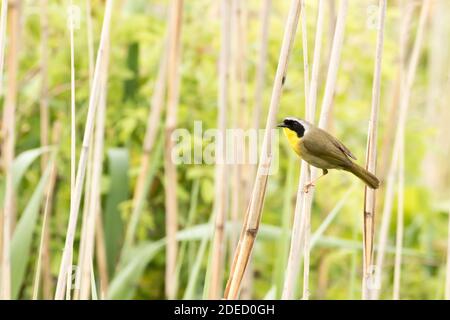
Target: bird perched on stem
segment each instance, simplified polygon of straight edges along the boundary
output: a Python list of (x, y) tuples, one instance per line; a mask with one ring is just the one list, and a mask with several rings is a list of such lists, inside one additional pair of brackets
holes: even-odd
[(323, 174), (313, 181), (309, 182), (305, 187), (305, 193), (307, 193), (310, 187), (314, 185), (317, 180), (327, 174), (329, 169), (338, 169), (350, 172), (362, 180), (369, 188), (378, 189), (380, 182), (376, 176), (352, 161), (352, 159), (357, 160), (347, 147), (329, 133), (304, 120), (289, 117), (282, 120), (284, 121), (277, 126), (282, 128), (293, 150), (305, 161), (309, 164), (317, 168), (322, 169)]

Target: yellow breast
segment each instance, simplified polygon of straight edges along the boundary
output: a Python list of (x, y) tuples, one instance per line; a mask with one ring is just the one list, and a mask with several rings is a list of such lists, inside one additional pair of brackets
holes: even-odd
[(301, 157), (301, 154), (299, 142), (300, 142), (301, 138), (298, 137), (296, 132), (291, 130), (288, 128), (283, 128), (284, 133), (287, 138), (290, 145), (295, 152)]

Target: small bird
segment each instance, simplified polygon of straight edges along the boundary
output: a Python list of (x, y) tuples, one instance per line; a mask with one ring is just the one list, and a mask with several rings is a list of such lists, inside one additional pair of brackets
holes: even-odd
[(317, 168), (322, 169), (323, 173), (321, 176), (306, 185), (304, 192), (307, 193), (310, 187), (320, 178), (324, 176), (328, 173), (328, 169), (338, 169), (347, 171), (352, 173), (363, 181), (369, 188), (377, 189), (380, 183), (378, 178), (373, 174), (368, 171), (351, 160), (357, 158), (340, 141), (327, 132), (304, 120), (291, 117), (287, 117), (277, 126), (282, 128), (293, 150), (305, 161), (309, 164)]

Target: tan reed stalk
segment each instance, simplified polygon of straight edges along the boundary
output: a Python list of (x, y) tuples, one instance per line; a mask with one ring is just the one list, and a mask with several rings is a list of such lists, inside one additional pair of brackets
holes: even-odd
[(107, 85), (109, 53), (108, 39), (105, 48), (105, 62), (102, 66), (101, 74), (102, 78), (101, 90), (99, 104), (97, 110), (95, 129), (95, 135), (93, 148), (92, 177), (90, 191), (91, 194), (89, 198), (88, 208), (86, 220), (86, 228), (85, 239), (81, 239), (84, 245), (83, 255), (80, 259), (80, 294), (79, 298), (83, 300), (89, 299), (92, 270), (95, 235), (95, 227), (97, 219), (97, 215), (101, 212), (100, 189), (101, 175), (102, 171), (105, 121), (107, 90)]
[[(74, 193), (76, 173), (76, 107), (75, 100), (76, 96), (75, 73), (74, 34), (74, 30), (73, 11), (73, 1), (71, 0), (69, 2), (70, 9), (69, 26), (70, 48), (70, 62), (71, 78), (70, 82), (71, 96), (71, 137), (70, 142), (71, 146), (70, 177), (70, 189), (71, 199)], [(72, 281), (67, 276), (66, 299), (69, 300), (70, 298)], [(72, 264), (73, 257), (71, 252), (70, 259), (70, 264)], [(71, 265), (69, 273), (72, 274), (72, 267)]]
[(1, 7), (0, 20), (0, 97), (2, 96), (3, 92), (3, 80), (4, 60), (4, 55), (6, 43), (6, 31), (7, 19), (8, 5), (9, 1), (2, 1)]
[[(40, 14), (41, 34), (41, 55), (40, 68), (41, 76), (40, 109), (40, 140), (42, 147), (47, 146), (49, 143), (48, 139), (49, 133), (49, 119), (48, 96), (48, 26), (48, 0), (40, 0), (40, 4), (41, 10)], [(47, 165), (48, 157), (47, 152), (41, 155), (41, 170), (44, 171)]]
[(397, 215), (396, 242), (395, 259), (394, 269), (393, 300), (399, 300), (400, 298), (401, 265), (402, 263), (403, 235), (404, 231), (404, 178), (405, 174), (404, 169), (404, 143), (405, 145), (404, 137), (405, 133), (403, 131), (400, 141), (399, 150), (398, 179), (398, 196)]
[[(247, 17), (248, 13), (246, 1), (232, 0), (232, 20), (231, 25), (235, 27), (231, 31), (234, 35), (232, 44), (234, 48), (232, 52), (232, 59), (230, 75), (232, 79), (231, 84), (233, 84), (231, 92), (233, 101), (232, 108), (232, 127), (240, 129), (244, 129), (251, 128), (249, 106), (248, 108), (247, 85), (247, 65), (246, 61), (247, 49)], [(232, 211), (231, 211), (233, 226), (238, 225), (238, 221), (241, 220), (241, 214), (245, 205), (249, 201), (251, 190), (250, 185), (256, 171), (256, 166), (246, 162), (246, 156), (244, 147), (238, 137), (233, 143), (234, 151), (236, 156), (233, 168), (233, 176), (231, 188), (232, 192), (231, 199)], [(251, 260), (243, 279), (240, 295), (242, 299), (250, 299), (252, 292), (253, 274)], [(238, 232), (234, 227), (230, 236), (231, 251), (235, 249), (238, 238)]]
[(92, 19), (91, 0), (86, 0), (85, 7), (86, 5), (86, 18), (87, 40), (88, 47), (89, 67), (89, 78), (90, 88), (92, 85), (92, 80), (94, 72), (94, 49), (93, 30)]
[(258, 64), (256, 72), (255, 100), (254, 113), (254, 128), (258, 130), (261, 122), (261, 117), (264, 99), (264, 91), (267, 65), (268, 47), (268, 43), (270, 20), (270, 16), (271, 6), (272, 0), (264, 0), (262, 3), (260, 18), (261, 23), (260, 36)]
[[(240, 64), (239, 59), (239, 44), (239, 32), (241, 32), (239, 21), (239, 0), (231, 0), (230, 9), (230, 14), (231, 34), (234, 35), (230, 40), (229, 77), (231, 79), (230, 84), (230, 110), (231, 108), (230, 123), (232, 128), (238, 128), (240, 123), (240, 118), (242, 117), (239, 98), (240, 90), (239, 76), (238, 76)], [(239, 145), (238, 138), (233, 138), (231, 145), (235, 160), (231, 167), (230, 196), (230, 207), (231, 205), (230, 216), (232, 226), (236, 226), (239, 220), (239, 211), (242, 201), (240, 186), (241, 175), (242, 171), (237, 159), (239, 158)], [(236, 246), (238, 233), (235, 227), (231, 228), (230, 241), (230, 249), (233, 250)]]
[[(47, 300), (51, 300), (51, 270), (48, 270), (49, 275), (46, 275), (46, 271), (43, 264), (46, 258), (49, 260), (48, 253), (45, 246), (48, 245), (50, 236), (50, 227), (49, 220), (52, 209), (53, 196), (57, 177), (57, 163), (52, 155), (50, 170), (49, 182), (46, 188), (45, 201), (43, 208), (43, 216), (41, 234), (37, 258), (34, 278), (32, 299), (37, 301), (39, 293), (41, 271), (44, 277), (43, 282), (43, 299)], [(61, 133), (61, 122), (55, 122), (53, 129), (52, 139), (55, 146), (59, 145)], [(50, 275), (50, 283), (46, 283), (45, 277)]]
[(450, 300), (450, 210), (449, 208), (448, 215), (448, 224), (447, 247), (447, 256), (446, 269), (445, 288), (445, 298), (446, 300)]
[(8, 14), (9, 14), (8, 24), (9, 34), (9, 46), (7, 54), (7, 69), (8, 79), (6, 95), (4, 101), (3, 120), (1, 136), (3, 140), (2, 151), (3, 168), (5, 173), (5, 189), (3, 211), (2, 245), (1, 268), (1, 279), (0, 298), (6, 300), (11, 298), (11, 283), (10, 246), (11, 234), (15, 220), (14, 205), (13, 175), (12, 168), (14, 157), (15, 135), (15, 112), (17, 103), (18, 87), (18, 57), (20, 29), (20, 14), (21, 0), (10, 1)]
[(106, 248), (104, 234), (102, 213), (99, 207), (96, 215), (95, 234), (96, 239), (95, 245), (97, 266), (100, 279), (100, 299), (104, 300), (106, 296), (108, 291), (109, 277), (108, 273), (107, 264)]
[(226, 189), (228, 188), (225, 162), (226, 158), (226, 143), (225, 139), (226, 135), (226, 128), (228, 101), (229, 61), (230, 51), (230, 27), (231, 29), (230, 16), (231, 4), (230, 0), (222, 0), (221, 13), (222, 17), (221, 26), (221, 43), (219, 73), (218, 104), (218, 111), (217, 124), (220, 137), (217, 142), (216, 153), (215, 184), (215, 196), (214, 207), (215, 221), (214, 232), (211, 250), (212, 254), (211, 261), (211, 269), (210, 274), (211, 278), (209, 286), (208, 299), (219, 299), (221, 294), (224, 267), (225, 245), (225, 234), (226, 208)]
[[(106, 295), (107, 290), (109, 281), (106, 258), (106, 252), (104, 234), (102, 216), (101, 217), (101, 210), (97, 215), (97, 221), (95, 226), (96, 246), (96, 254), (99, 273), (100, 279), (100, 298), (103, 299)], [(92, 22), (91, 5), (91, 0), (86, 0), (86, 15), (87, 41), (88, 45), (89, 67), (89, 77), (90, 87), (92, 87), (92, 81), (94, 70), (94, 53), (93, 30)]]
[[(91, 137), (90, 144), (94, 147), (89, 150), (88, 154), (88, 158), (86, 167), (85, 190), (84, 192), (82, 220), (81, 232), (78, 257), (78, 261), (76, 265), (79, 268), (75, 271), (78, 273), (75, 276), (76, 285), (73, 290), (72, 300), (79, 300), (80, 289), (80, 283), (81, 279), (79, 269), (82, 264), (81, 259), (85, 256), (85, 252), (87, 235), (86, 235), (88, 227), (88, 215), (92, 194), (91, 190), (92, 186), (93, 169), (94, 157), (94, 152), (93, 150), (95, 147), (94, 143), (95, 133)], [(66, 291), (70, 294), (72, 289), (71, 287), (68, 287)], [(71, 286), (71, 282), (67, 285)]]
[[(49, 110), (48, 77), (48, 61), (49, 57), (48, 48), (48, 36), (49, 32), (48, 19), (48, 0), (40, 0), (41, 14), (40, 12), (41, 34), (41, 67), (40, 65), (41, 79), (40, 108), (40, 132), (41, 146), (48, 146), (49, 126)], [(43, 297), (46, 299), (52, 299), (52, 281), (50, 259), (50, 251), (49, 247), (50, 243), (49, 228), (43, 227), (43, 243), (42, 262), (43, 284)], [(47, 165), (48, 159), (47, 153), (41, 154), (41, 169), (43, 173)], [(51, 197), (47, 194), (52, 194), (53, 190), (46, 188), (47, 197)], [(51, 178), (49, 180), (49, 187), (52, 183)]]
[[(328, 8), (327, 34), (326, 39), (326, 61), (329, 61), (332, 49), (332, 40), (330, 40), (334, 38), (334, 33), (335, 31), (337, 18), (336, 13), (336, 5), (337, 1), (335, 0), (327, 0)], [(326, 67), (326, 65), (323, 66)]]
[[(308, 45), (307, 32), (307, 26), (306, 5), (305, 7), (306, 0), (302, 2), (301, 20), (303, 61), (304, 67), (304, 88), (306, 120), (314, 123), (314, 114), (311, 113), (311, 106), (309, 103), (310, 86), (309, 81)], [(310, 227), (310, 212), (305, 212), (302, 217), (305, 230), (304, 235), (304, 249), (303, 287), (303, 291), (302, 300), (309, 300), (309, 287), (310, 249), (309, 242), (311, 225)], [(304, 173), (307, 179), (309, 178), (310, 166), (305, 162), (301, 160), (302, 171), (305, 170)], [(302, 197), (304, 196), (301, 192), (296, 195)], [(299, 181), (301, 182), (302, 178), (300, 173)], [(301, 201), (299, 198), (297, 201)]]
[[(85, 188), (83, 204), (83, 210), (80, 247), (79, 245), (78, 261), (77, 266), (82, 266), (81, 259), (85, 257), (85, 251), (87, 235), (87, 218), (92, 194), (91, 190), (92, 184), (94, 154), (93, 150), (95, 146), (88, 151), (88, 157), (86, 169)], [(94, 69), (94, 50), (92, 26), (91, 5), (89, 0), (86, 4), (86, 15), (87, 17), (86, 22), (87, 36), (89, 76), (89, 89), (92, 89), (92, 81)], [(76, 270), (77, 274), (75, 278), (76, 284), (73, 293), (73, 299), (78, 301), (80, 294), (80, 284), (81, 278), (79, 275), (79, 269)], [(68, 281), (67, 293), (70, 294), (71, 290), (70, 285), (72, 283)], [(75, 158), (75, 147), (76, 141), (74, 138), (73, 143), (74, 160)], [(94, 145), (94, 133), (91, 137), (90, 145)], [(73, 122), (73, 129), (72, 133), (75, 132), (75, 122)], [(75, 119), (75, 113), (74, 111), (72, 119)], [(74, 86), (73, 81), (70, 85)]]
[[(261, 120), (261, 115), (263, 111), (264, 91), (267, 65), (269, 28), (270, 22), (271, 0), (264, 0), (262, 3), (261, 14), (260, 12), (261, 30), (260, 29), (261, 40), (259, 46), (259, 51), (258, 64), (256, 72), (255, 102), (254, 111), (254, 123), (253, 125), (255, 130), (259, 131)], [(238, 220), (238, 213), (235, 207), (232, 208), (236, 211), (236, 217), (232, 217), (233, 224), (233, 228), (230, 236), (232, 245), (231, 246), (232, 251), (236, 249), (237, 236), (234, 235)], [(254, 165), (249, 176), (249, 180), (246, 187), (250, 189), (250, 180), (255, 178), (257, 167), (258, 166)], [(245, 286), (245, 280), (244, 282), (244, 288)]]
[[(425, 26), (430, 7), (430, 0), (425, 0), (422, 5), (416, 37), (414, 45), (407, 70), (405, 75), (400, 77), (401, 81), (400, 108), (397, 128), (395, 138), (393, 154), (388, 173), (386, 187), (386, 194), (384, 204), (382, 220), (380, 230), (380, 235), (378, 243), (378, 250), (375, 271), (375, 278), (376, 290), (373, 290), (373, 296), (370, 298), (378, 299), (381, 287), (381, 280), (384, 257), (387, 245), (388, 231), (391, 217), (392, 205), (394, 198), (394, 189), (395, 177), (398, 167), (399, 151), (399, 147), (406, 123), (412, 86), (414, 81), (420, 50), (422, 45)], [(401, 34), (401, 39), (400, 50), (405, 51), (406, 42), (408, 31), (409, 19), (411, 15), (411, 10), (404, 15), (404, 24)], [(401, 68), (404, 68), (402, 63)]]
[(172, 4), (170, 20), (170, 28), (168, 47), (168, 83), (167, 87), (168, 93), (167, 111), (165, 127), (165, 149), (164, 156), (165, 186), (166, 226), (166, 236), (167, 240), (166, 251), (165, 291), (167, 298), (172, 299), (176, 298), (177, 279), (176, 275), (177, 257), (177, 242), (176, 238), (177, 226), (178, 204), (176, 192), (177, 188), (177, 176), (176, 167), (171, 158), (172, 151), (175, 146), (171, 136), (176, 127), (179, 98), (180, 76), (179, 72), (181, 53), (181, 30), (182, 20), (183, 0), (173, 0)]
[[(389, 101), (389, 105), (386, 113), (390, 115), (389, 120), (386, 125), (384, 131), (383, 137), (381, 139), (381, 146), (379, 154), (380, 156), (377, 162), (377, 175), (380, 180), (384, 181), (386, 176), (390, 160), (390, 156), (392, 153), (394, 136), (395, 136), (396, 119), (398, 118), (398, 109), (400, 94), (400, 77), (398, 70), (397, 73), (393, 81), (393, 83), (390, 87), (391, 89)], [(380, 186), (379, 194), (384, 188), (383, 182)], [(380, 205), (381, 201), (376, 203), (377, 209)]]
[[(369, 124), (366, 153), (366, 168), (369, 172), (376, 173), (377, 149), (378, 119), (380, 99), (381, 72), (383, 47), (384, 41), (384, 25), (386, 10), (386, 0), (380, 0), (378, 5), (379, 9), (378, 11), (377, 38), (374, 68), (374, 74), (372, 90), (372, 95), (371, 112)], [(363, 300), (369, 298), (367, 282), (372, 281), (371, 267), (373, 264), (374, 219), (375, 217), (376, 190), (365, 186), (364, 209), (363, 218), (364, 222), (363, 237), (363, 268), (362, 291)]]
[[(317, 178), (317, 169), (312, 168), (310, 175), (308, 177), (308, 171), (304, 169), (305, 175), (304, 181), (300, 177), (300, 184), (297, 192), (304, 195), (297, 198), (297, 202), (295, 208), (294, 223), (290, 250), (282, 298), (285, 299), (293, 299), (300, 261), (305, 244), (305, 232), (307, 232), (305, 223), (310, 219), (301, 218), (305, 216), (310, 216), (312, 201), (314, 193), (314, 189), (310, 189), (308, 193), (303, 192), (305, 184), (309, 181)], [(334, 95), (341, 51), (343, 42), (348, 5), (348, 0), (341, 0), (331, 52), (325, 90), (319, 123), (319, 127), (325, 128), (329, 118)], [(315, 69), (313, 64), (313, 78), (311, 87), (314, 91), (310, 94), (312, 102), (316, 103), (317, 95), (317, 74), (314, 74)], [(315, 112), (315, 104), (310, 108), (311, 112)], [(319, 59), (314, 58), (314, 64), (319, 63)], [(319, 6), (319, 17), (321, 8)], [(319, 25), (316, 34), (319, 31)]]
[(301, 0), (292, 0), (286, 24), (275, 78), (272, 93), (266, 125), (263, 143), (257, 172), (250, 202), (245, 216), (240, 239), (236, 249), (227, 285), (224, 296), (227, 299), (237, 299), (239, 292), (242, 279), (250, 257), (259, 226), (265, 194), (268, 176), (272, 158), (272, 131), (275, 127), (281, 94), (285, 79), (289, 57), (293, 45), (301, 8)]
[[(69, 28), (70, 38), (70, 54), (71, 84), (71, 173), (70, 177), (71, 185), (71, 195), (73, 195), (74, 188), (75, 184), (76, 166), (76, 107), (75, 102), (76, 94), (75, 77), (75, 73), (74, 36), (74, 27), (73, 15), (72, 17), (73, 11), (70, 14), (70, 24)], [(74, 1), (70, 0), (70, 10), (74, 9), (73, 8), (73, 2)]]
[(93, 79), (93, 83), (89, 100), (88, 112), (85, 129), (76, 178), (74, 192), (71, 197), (71, 206), (68, 226), (63, 254), (60, 268), (55, 296), (55, 299), (63, 299), (65, 282), (68, 278), (67, 273), (71, 264), (74, 238), (76, 229), (78, 214), (86, 169), (87, 158), (90, 147), (90, 142), (93, 130), (95, 115), (100, 93), (101, 75), (102, 66), (105, 62), (105, 43), (109, 35), (110, 24), (113, 0), (107, 0), (105, 7), (105, 11), (102, 30)]
[(137, 178), (133, 199), (133, 210), (127, 228), (125, 236), (125, 241), (122, 252), (133, 245), (134, 239), (139, 218), (139, 205), (143, 200), (144, 197), (145, 181), (147, 177), (150, 166), (150, 156), (153, 149), (158, 131), (160, 127), (161, 118), (164, 106), (167, 78), (167, 66), (168, 46), (167, 41), (169, 37), (165, 36), (165, 41), (159, 65), (158, 72), (150, 104), (150, 111), (147, 119), (146, 130), (143, 146), (143, 152), (141, 158), (139, 174)]

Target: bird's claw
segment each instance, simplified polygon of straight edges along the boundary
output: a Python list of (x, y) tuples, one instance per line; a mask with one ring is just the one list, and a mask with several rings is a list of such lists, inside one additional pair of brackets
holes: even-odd
[(309, 192), (309, 188), (313, 187), (316, 185), (313, 183), (309, 183), (305, 185), (303, 191), (305, 192), (303, 193), (307, 193)]

